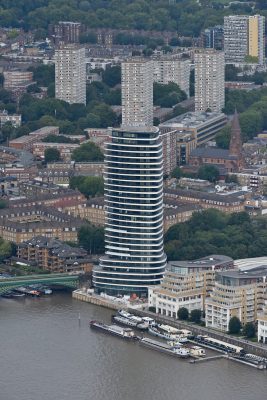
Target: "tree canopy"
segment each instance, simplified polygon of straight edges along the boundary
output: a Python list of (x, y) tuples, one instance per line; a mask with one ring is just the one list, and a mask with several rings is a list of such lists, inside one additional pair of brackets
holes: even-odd
[(78, 239), (79, 245), (80, 245), (91, 254), (103, 254), (104, 252), (104, 228), (102, 227), (97, 227), (92, 225), (88, 223), (80, 228), (78, 232)]
[[(245, 90), (226, 90), (226, 98), (225, 113), (230, 115), (234, 113), (236, 108), (240, 115), (239, 117), (243, 143), (251, 139), (263, 130), (267, 129), (267, 88), (263, 88), (259, 90), (243, 91)], [(230, 125), (227, 125), (217, 134), (216, 139), (217, 146), (228, 149), (230, 141)]]
[(220, 173), (217, 167), (213, 165), (203, 165), (199, 168), (198, 173), (198, 178), (200, 179), (207, 180), (214, 183), (214, 182), (218, 181)]
[(86, 176), (76, 176), (70, 178), (70, 188), (73, 189), (77, 189), (88, 198), (89, 197), (99, 196), (103, 196), (104, 192), (104, 182), (102, 177)]
[(201, 310), (199, 309), (193, 309), (190, 314), (190, 320), (195, 323), (199, 324), (201, 321)]
[(239, 318), (235, 316), (233, 316), (230, 320), (228, 329), (230, 334), (239, 334), (242, 326)]
[(0, 238), (0, 262), (1, 262), (6, 258), (11, 256), (12, 254), (12, 246), (11, 242), (9, 242), (5, 240), (1, 237)]
[(92, 142), (89, 142), (82, 144), (79, 148), (75, 149), (72, 154), (72, 160), (76, 161), (77, 162), (85, 162), (102, 161), (104, 160), (104, 156), (102, 152), (98, 146), (94, 143)]
[(172, 82), (165, 84), (154, 83), (153, 88), (153, 99), (154, 105), (157, 105), (163, 107), (171, 107), (187, 98), (186, 94), (180, 89), (178, 85)]
[(250, 322), (249, 322), (245, 324), (243, 328), (243, 332), (244, 336), (248, 337), (246, 338), (251, 338), (255, 337), (256, 331), (256, 329), (254, 323)]
[(207, 210), (193, 214), (192, 218), (186, 222), (177, 224), (169, 228), (165, 235), (165, 250), (169, 260), (192, 260), (212, 254), (224, 254), (235, 259), (267, 255), (267, 250), (265, 245), (267, 238), (267, 220), (264, 216), (252, 220), (246, 212), (227, 214), (221, 212), (215, 209), (207, 209)]
[(45, 151), (44, 155), (45, 157), (45, 161), (46, 163), (51, 162), (55, 162), (60, 160), (60, 153), (58, 149), (56, 148), (46, 148)]
[(178, 318), (178, 319), (183, 320), (188, 320), (189, 316), (189, 312), (187, 308), (183, 307), (182, 307), (180, 308), (179, 309), (177, 314)]

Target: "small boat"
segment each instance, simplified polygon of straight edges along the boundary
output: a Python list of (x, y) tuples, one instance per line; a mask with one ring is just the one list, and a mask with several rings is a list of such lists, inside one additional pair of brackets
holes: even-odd
[(138, 323), (136, 327), (138, 329), (142, 331), (144, 331), (148, 330), (149, 325), (148, 324), (143, 322), (144, 323)]
[(130, 320), (135, 322), (138, 323), (143, 323), (143, 319), (140, 317), (133, 315), (130, 317), (129, 318)]
[(179, 348), (183, 346), (179, 341), (167, 341), (167, 343), (170, 347), (175, 348)]
[(96, 321), (92, 320), (94, 321), (90, 321), (90, 326), (92, 329), (96, 329), (112, 335), (117, 336), (123, 339), (130, 340), (137, 340), (138, 338), (135, 334), (133, 330), (129, 328), (123, 328), (117, 325), (108, 325), (103, 323), (103, 322)]
[(137, 323), (131, 320), (132, 319), (125, 318), (119, 315), (113, 315), (112, 317), (112, 321), (117, 323), (123, 325), (134, 327), (137, 327)]
[(171, 334), (179, 334), (180, 330), (171, 326), (162, 324), (158, 324), (158, 329), (168, 333)]
[(143, 317), (142, 320), (150, 326), (156, 326), (156, 324), (155, 320), (149, 317)]
[(129, 313), (122, 309), (120, 310), (118, 310), (118, 315), (119, 315), (124, 318), (129, 318), (133, 317), (133, 315)]
[(186, 338), (188, 337), (180, 336), (179, 335), (178, 340), (180, 343), (187, 343), (190, 341)]
[(202, 348), (198, 346), (192, 346), (189, 350), (191, 355), (197, 357), (203, 357), (207, 354), (206, 353), (205, 349)]
[(142, 338), (139, 343), (142, 345), (167, 354), (181, 358), (187, 358), (191, 355), (188, 349), (178, 348), (173, 348), (167, 344), (148, 338)]
[(151, 335), (159, 337), (163, 339), (169, 340), (173, 340), (177, 339), (177, 337), (176, 335), (172, 335), (168, 333), (162, 332), (161, 332), (157, 329), (153, 327), (149, 327), (148, 330), (148, 331)]

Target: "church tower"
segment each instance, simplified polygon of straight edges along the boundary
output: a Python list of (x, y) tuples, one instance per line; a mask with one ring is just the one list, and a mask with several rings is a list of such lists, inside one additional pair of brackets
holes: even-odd
[(244, 161), (242, 151), (242, 145), (241, 130), (239, 122), (239, 117), (237, 111), (235, 110), (234, 116), (232, 121), (231, 130), (231, 136), (229, 149), (229, 153), (231, 156), (235, 156), (237, 159), (237, 166), (238, 170), (244, 165)]

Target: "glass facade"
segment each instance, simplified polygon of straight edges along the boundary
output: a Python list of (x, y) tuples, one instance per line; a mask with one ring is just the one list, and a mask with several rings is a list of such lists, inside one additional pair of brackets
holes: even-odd
[(93, 282), (97, 292), (105, 292), (111, 295), (135, 293), (139, 295), (147, 295), (147, 286), (160, 284), (166, 265), (166, 257), (163, 250), (163, 172), (162, 145), (159, 135), (159, 129), (155, 127), (149, 128), (121, 128), (113, 130), (111, 142), (106, 144), (105, 158), (106, 170), (104, 178), (105, 182), (105, 207), (106, 211), (105, 236), (105, 255), (100, 260), (99, 266), (93, 270)]

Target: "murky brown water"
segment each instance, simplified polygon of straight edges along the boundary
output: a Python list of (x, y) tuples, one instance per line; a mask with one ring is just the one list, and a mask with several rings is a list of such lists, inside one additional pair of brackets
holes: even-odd
[[(141, 347), (136, 343), (127, 343), (117, 338), (93, 331), (88, 328), (88, 320), (95, 319), (110, 321), (111, 311), (71, 299), (70, 295), (62, 294), (40, 299), (12, 300), (0, 299), (0, 400), (162, 400), (265, 400), (267, 396), (267, 373), (225, 360), (220, 360), (194, 365), (185, 360), (178, 360), (163, 354)], [(81, 316), (81, 327), (78, 323), (79, 311)]]

